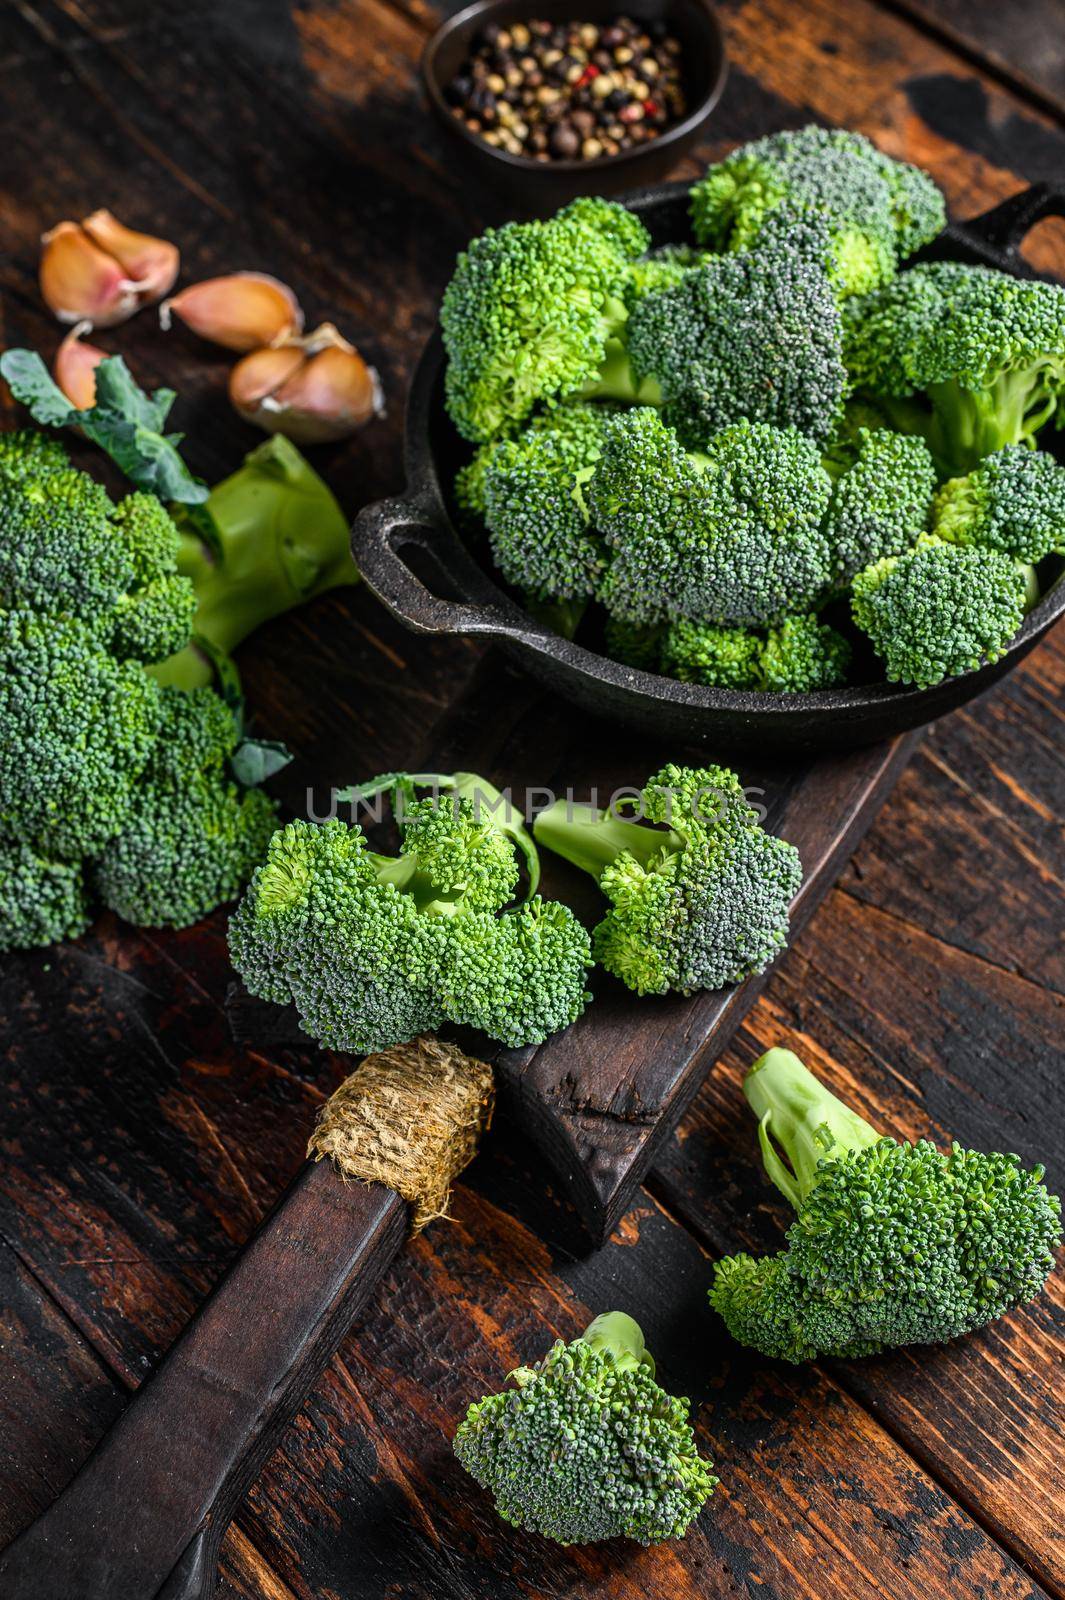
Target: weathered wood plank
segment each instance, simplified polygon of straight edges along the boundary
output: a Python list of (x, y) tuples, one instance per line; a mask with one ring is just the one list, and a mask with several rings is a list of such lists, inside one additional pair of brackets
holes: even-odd
[[(604, 1251), (576, 1261), (567, 1253), (572, 1228), (558, 1204), (544, 1206), (520, 1149), (520, 1131), (502, 1130), (507, 1147), (473, 1169), (478, 1192), (462, 1187), (453, 1224), (431, 1230), (415, 1245), (356, 1336), (348, 1341), (293, 1437), (252, 1494), (246, 1519), (255, 1539), (298, 1594), (459, 1593), (505, 1600), (559, 1593), (615, 1600), (739, 1593), (822, 1596), (838, 1587), (857, 1597), (971, 1593), (1037, 1596), (1037, 1589), (831, 1378), (819, 1373), (764, 1373), (718, 1340), (704, 1302), (709, 1263), (691, 1240), (649, 1199), (637, 1204)], [(715, 1457), (723, 1485), (685, 1542), (648, 1551), (617, 1544), (565, 1551), (512, 1529), (504, 1536), (486, 1498), (470, 1485), (450, 1454), (450, 1433), (469, 1400), (497, 1385), (502, 1372), (543, 1352), (555, 1337), (577, 1334), (593, 1311), (623, 1305), (642, 1321), (664, 1381), (692, 1398), (701, 1446)], [(293, 1506), (298, 1506), (298, 1568), (289, 1543)]]
[[(1045, 1160), (1052, 1189), (1062, 1188), (1061, 998), (1037, 984), (945, 943), (909, 922), (839, 891), (826, 901), (696, 1103), (654, 1176), (655, 1191), (715, 1254), (741, 1248), (778, 1249), (786, 1209), (760, 1170), (753, 1122), (738, 1088), (743, 1067), (772, 1043), (788, 1044), (868, 1118), (896, 1137), (956, 1138), (973, 1147), (1014, 1149), (1027, 1161)], [(1065, 1588), (1065, 1489), (1056, 1466), (1065, 1447), (1065, 1411), (1059, 1383), (1065, 1340), (1060, 1272), (1045, 1296), (988, 1330), (952, 1345), (836, 1366), (835, 1375), (964, 1504), (1055, 1593)], [(895, 858), (899, 879), (907, 875), (906, 861)]]
[(1046, 5), (1002, 8), (992, 4), (971, 5), (962, 0), (880, 0), (889, 10), (899, 12), (923, 30), (933, 32), (949, 49), (1002, 77), (1009, 87), (1065, 117), (1065, 49), (1061, 25), (1065, 18), (1057, 0)]
[[(121, 1413), (126, 1392), (6, 1243), (0, 1242), (0, 1484), (0, 1548), (52, 1502), (100, 1437)], [(294, 1600), (290, 1591), (268, 1566), (244, 1532), (233, 1528), (223, 1548), (217, 1600)]]
[[(444, 1410), (420, 1420), (446, 1392), (448, 1420), (468, 1394), (456, 1359), (470, 1337), (477, 1380), (493, 1371), (492, 1324), (524, 1355), (608, 1289), (599, 1269), (648, 1300), (663, 1357), (694, 1390), (720, 1356), (702, 1307), (703, 1261), (675, 1324), (664, 1313), (691, 1246), (659, 1216), (624, 1230), (600, 1264), (567, 1262), (579, 1241), (561, 1210), (535, 1225), (566, 1244), (552, 1259), (484, 1200), (463, 1194), (459, 1216), (472, 1248), (448, 1231), (403, 1266), (286, 1441), (238, 1528), (246, 1594), (376, 1596), (400, 1582), (408, 1594), (704, 1592), (710, 1587), (1027, 1593), (1021, 1573), (924, 1474), (938, 1475), (1017, 1551), (1040, 1553), (1051, 1512), (1035, 1480), (1045, 1429), (1044, 1382), (1017, 1341), (1008, 1395), (954, 1383), (922, 1416), (924, 1390), (895, 1391), (883, 1418), (924, 1471), (828, 1379), (729, 1368), (743, 1394), (709, 1416), (716, 1453), (738, 1463), (702, 1544), (656, 1555), (558, 1555), (531, 1541), (512, 1545), (448, 1458)], [(122, 0), (46, 3), (5, 12), (0, 274), (5, 338), (53, 349), (58, 333), (40, 310), (33, 281), (39, 228), (101, 204), (183, 242), (190, 277), (250, 264), (294, 283), (312, 316), (331, 314), (381, 368), (392, 405), (388, 422), (316, 459), (350, 507), (399, 483), (400, 396), (455, 250), (483, 223), (488, 200), (464, 181), (418, 106), (414, 60), (432, 14), (417, 4), (245, 4), (135, 10)], [(2, 1222), (112, 1369), (133, 1384), (177, 1330), (298, 1162), (305, 1122), (340, 1068), (302, 1051), (243, 1056), (229, 1045), (220, 1011), (224, 950), (219, 919), (203, 933), (141, 940), (107, 922), (78, 951), (5, 969), (5, 1015), (15, 1017)], [(819, 937), (852, 942), (867, 925), (880, 928), (863, 978), (885, 1061), (906, 1018), (889, 955), (899, 930), (853, 902), (858, 893), (921, 927), (941, 902), (945, 936), (985, 960), (948, 970), (970, 1014), (983, 1006), (1041, 1114), (1040, 1021), (1009, 1037), (1014, 989), (983, 1000), (994, 945), (993, 874), (1009, 876), (1003, 948), (1022, 972), (1037, 979), (1053, 948), (1045, 900), (1014, 893), (1029, 805), (1009, 780), (1046, 806), (1056, 787), (1025, 762), (1029, 743), (1055, 739), (1054, 678), (1044, 648), (1008, 687), (1009, 719), (955, 718), (938, 768), (921, 765), (908, 785), (899, 827), (859, 859), (870, 868)], [(702, 158), (740, 139), (815, 116), (856, 125), (937, 171), (959, 213), (975, 212), (1028, 179), (1061, 172), (1062, 141), (1046, 119), (871, 3), (740, 1), (727, 8), (734, 72)], [(482, 672), (476, 647), (410, 640), (364, 594), (347, 594), (268, 630), (242, 658), (254, 708), (302, 754), (283, 782), (286, 798), (430, 751), (455, 697)], [(193, 464), (210, 478), (230, 469), (257, 437), (231, 416), (220, 392), (228, 358), (142, 318), (100, 341), (127, 354), (145, 381), (176, 384)], [(840, 1016), (836, 1059), (860, 1059), (845, 1031), (875, 1027), (849, 994), (850, 966), (816, 1004), (802, 995), (789, 958), (758, 1015)], [(535, 694), (514, 690), (512, 727), (499, 729), (498, 751), (520, 781), (543, 782), (544, 708)], [(999, 810), (973, 897), (940, 874), (935, 843), (967, 863), (988, 793)], [(480, 1168), (518, 1214), (544, 1175), (525, 1166), (508, 1190), (501, 1155)], [(1032, 1453), (1012, 1486), (1009, 1451), (989, 1463), (990, 1438), (1024, 1432)], [(956, 772), (971, 786), (970, 811), (938, 821)], [(954, 1100), (930, 1070), (932, 1112), (956, 1123)], [(591, 779), (578, 747), (555, 743), (574, 784)], [(971, 1465), (953, 1432), (956, 1412), (976, 1415)], [(921, 1024), (932, 1033), (942, 1006), (924, 1001)], [(962, 1084), (969, 1066), (959, 1045), (950, 1066)], [(896, 890), (890, 877), (899, 848), (908, 869)], [(1006, 1076), (995, 1088), (1003, 1106), (1018, 1092)], [(1039, 260), (1053, 266), (1054, 235), (1046, 234)], [(1038, 821), (1036, 853), (1044, 854), (1050, 823)]]

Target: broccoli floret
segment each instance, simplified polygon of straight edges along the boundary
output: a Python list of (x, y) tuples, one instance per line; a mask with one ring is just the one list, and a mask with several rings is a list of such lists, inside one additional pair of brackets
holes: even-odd
[(495, 447), (484, 478), (485, 520), (495, 563), (507, 581), (521, 588), (533, 600), (574, 599), (593, 595), (606, 562), (603, 542), (589, 525), (583, 487), (598, 456), (605, 423), (612, 413), (600, 406), (580, 403), (557, 408), (537, 419), (517, 439), (503, 441)]
[(37, 429), (17, 429), (0, 434), (0, 480), (11, 483), (27, 479), (40, 480), (55, 472), (61, 472), (69, 469), (69, 462), (60, 440)]
[(0, 747), (18, 756), (0, 763), (0, 828), (47, 855), (74, 858), (97, 853), (124, 823), (160, 728), (161, 711), (158, 687), (138, 662), (119, 662), (101, 646), (93, 631), (80, 622), (22, 611), (0, 612)]
[(0, 478), (0, 605), (9, 610), (25, 609), (74, 618), (107, 634), (114, 603), (134, 582), (129, 553), (110, 521), (112, 504), (104, 488), (85, 473), (68, 467), (49, 470), (40, 478), (27, 472), (17, 478)]
[[(358, 825), (293, 823), (276, 833), (229, 926), (232, 962), (253, 994), (281, 1003), (294, 1002), (304, 1030), (329, 1048), (361, 1053), (387, 1048), (449, 1021), (473, 1026), (513, 1047), (538, 1042), (575, 1020), (586, 1004), (585, 979), (590, 960), (588, 936), (566, 907), (536, 896), (537, 856), (531, 840), (520, 825), (505, 826), (495, 813), (502, 799), (482, 778), (464, 773), (451, 780), (417, 778), (409, 783), (455, 784), (439, 799), (410, 800), (397, 815), (403, 842), (398, 858), (371, 853)], [(528, 899), (506, 910), (518, 878), (513, 846), (518, 845), (531, 869)], [(383, 791), (405, 795), (408, 786), (398, 774), (355, 790), (362, 797)]]
[(737, 775), (724, 768), (692, 769), (669, 765), (649, 779), (635, 805), (651, 827), (607, 811), (561, 799), (538, 816), (534, 829), (537, 840), (595, 877), (612, 908), (593, 932), (593, 952), (598, 962), (638, 994), (716, 989), (763, 970), (787, 942), (790, 904), (801, 883), (801, 865), (795, 847), (762, 831), (756, 810), (747, 803)]
[(457, 1431), (453, 1447), (459, 1461), (494, 1499), (497, 1512), (506, 1522), (541, 1534), (566, 1546), (624, 1536), (645, 1545), (683, 1536), (718, 1484), (710, 1462), (700, 1457), (688, 1418), (689, 1401), (671, 1396), (655, 1381), (655, 1366), (638, 1325), (623, 1312), (598, 1315), (579, 1339), (557, 1342), (541, 1361), (508, 1374), (513, 1387), (473, 1403)]
[(927, 527), (936, 485), (935, 465), (924, 439), (883, 429), (872, 431), (861, 427), (856, 438), (854, 460), (836, 479), (824, 528), (831, 547), (834, 582), (844, 584), (858, 572), (883, 557), (898, 554), (914, 544)]
[(616, 617), (607, 615), (604, 626), (604, 642), (607, 655), (612, 659), (639, 670), (654, 671), (658, 666), (662, 631), (660, 627), (633, 624)]
[(454, 500), (464, 523), (474, 523), (483, 518), (486, 510), (485, 489), (488, 470), (499, 441), (490, 441), (479, 446), (472, 458), (456, 472), (453, 488)]
[(138, 926), (188, 927), (225, 902), (234, 899), (265, 852), (277, 825), (277, 806), (260, 788), (243, 789), (232, 777), (227, 764), (240, 739), (232, 711), (212, 689), (200, 688), (191, 691), (161, 690), (162, 718), (158, 739), (120, 832), (105, 846), (93, 871), (94, 887), (103, 904)]
[(865, 431), (874, 433), (891, 428), (886, 413), (873, 401), (866, 396), (852, 396), (846, 402), (838, 426), (823, 451), (822, 462), (835, 480), (857, 461)]
[(594, 378), (605, 360), (607, 339), (624, 323), (627, 313), (622, 297), (628, 265), (646, 251), (650, 238), (637, 217), (614, 203), (588, 198), (573, 202), (550, 221), (514, 222), (485, 232), (460, 256), (442, 303), (440, 321), (447, 355), (446, 392), (449, 414), (464, 437), (479, 443), (513, 431), (542, 402), (572, 394)]
[(823, 213), (831, 229), (832, 280), (840, 296), (866, 292), (893, 278), (900, 261), (936, 236), (946, 224), (943, 196), (930, 177), (921, 170), (883, 155), (868, 139), (854, 132), (811, 126), (799, 130), (776, 133), (743, 146), (712, 167), (692, 191), (692, 217), (696, 240), (714, 250), (744, 250), (759, 240), (767, 220), (785, 205)]
[(784, 618), (764, 634), (744, 628), (725, 628), (689, 622), (673, 623), (662, 636), (660, 661), (662, 671), (678, 680), (719, 688), (797, 693), (836, 687), (845, 682), (852, 652), (848, 641), (835, 629), (821, 622), (815, 614), (798, 614)]
[(761, 654), (762, 686), (769, 691), (785, 693), (801, 693), (835, 688), (845, 683), (851, 660), (851, 647), (846, 638), (829, 625), (822, 623), (815, 615), (797, 615), (783, 619), (779, 626), (769, 629)]
[(1027, 563), (1035, 564), (1052, 552), (1065, 553), (1065, 467), (1047, 453), (1019, 445), (1007, 446), (988, 458), (967, 477), (950, 480), (940, 491), (934, 506), (933, 531), (949, 541), (996, 549)]
[(48, 858), (31, 849), (24, 841), (0, 836), (0, 953), (57, 942), (80, 935), (89, 924), (90, 917), (82, 867), (79, 862)]
[[(221, 652), (259, 621), (351, 572), (346, 521), (322, 484), (285, 440), (275, 439), (217, 491), (182, 535), (158, 499), (134, 493), (115, 506), (91, 477), (69, 468), (57, 443), (26, 433), (0, 436), (0, 746), (19, 755), (0, 764), (0, 823), (6, 940), (9, 946), (67, 936), (85, 926), (86, 883), (131, 921), (183, 925), (235, 895), (277, 824), (269, 799), (238, 784), (224, 768), (238, 738), (232, 712), (206, 687), (193, 696), (159, 688), (161, 678), (187, 685), (211, 674)], [(187, 643), (194, 613), (212, 647), (210, 655)], [(194, 588), (185, 561), (203, 582)], [(315, 557), (329, 558), (324, 574)]]
[(757, 634), (745, 628), (728, 628), (680, 620), (670, 625), (662, 636), (660, 650), (660, 665), (663, 673), (680, 681), (736, 690), (759, 689), (763, 687), (761, 662), (762, 642)]
[(623, 286), (623, 296), (629, 311), (645, 296), (674, 286), (682, 281), (689, 270), (706, 263), (708, 254), (685, 245), (667, 245), (652, 251), (629, 267)]
[(137, 492), (118, 503), (111, 520), (128, 555), (133, 574), (132, 586), (116, 600), (111, 646), (116, 655), (151, 662), (160, 661), (182, 649), (190, 639), (198, 599), (189, 578), (178, 573), (177, 566), (181, 545), (178, 529), (166, 509), (155, 496)]
[(768, 224), (756, 248), (738, 255), (715, 258), (686, 274), (677, 286), (645, 296), (633, 309), (625, 340), (635, 376), (653, 379), (660, 388), (664, 416), (689, 448), (700, 449), (715, 432), (741, 419), (795, 428), (825, 443), (837, 425), (849, 384), (844, 364), (840, 312), (826, 272), (827, 228), (816, 216), (781, 213)]
[[(91, 627), (116, 656), (154, 662), (182, 648), (189, 636), (197, 601), (189, 580), (177, 574), (178, 530), (155, 497), (136, 493), (114, 508), (104, 489), (87, 474), (53, 462), (54, 449), (45, 455), (46, 470), (39, 476), (27, 469), (20, 477), (0, 477), (0, 605), (74, 618)], [(31, 450), (27, 458), (31, 463), (38, 458)]]
[(948, 261), (917, 265), (880, 290), (847, 303), (845, 315), (845, 357), (856, 386), (871, 393), (902, 431), (923, 431), (943, 476), (963, 476), (1007, 444), (1031, 443), (1039, 429), (1059, 415), (1065, 388), (1065, 287), (1017, 278), (991, 269)]
[(829, 584), (829, 548), (820, 528), (833, 486), (812, 441), (793, 430), (742, 422), (714, 436), (703, 453), (688, 453), (653, 408), (635, 408), (609, 421), (587, 492), (594, 523), (609, 545), (610, 561), (598, 593), (607, 610), (629, 622), (645, 625), (684, 619), (723, 625), (763, 625), (800, 606), (814, 603)]
[(741, 1254), (718, 1261), (710, 1300), (735, 1338), (771, 1357), (799, 1363), (819, 1356), (858, 1357), (905, 1345), (943, 1342), (983, 1326), (1035, 1296), (1045, 1284), (1061, 1232), (1059, 1200), (1047, 1194), (1041, 1165), (1027, 1172), (1013, 1154), (982, 1154), (954, 1145), (947, 1155), (926, 1140), (911, 1144), (885, 1137), (824, 1087), (792, 1052), (773, 1048), (749, 1070), (743, 1089), (757, 1119), (765, 1170), (798, 1215), (787, 1233), (788, 1249), (765, 1259)]
[(927, 688), (950, 676), (972, 670), (1001, 656), (1018, 630), (1030, 600), (1029, 572), (1022, 564), (996, 550), (974, 546), (960, 546), (929, 535), (909, 551), (880, 560), (854, 577), (851, 612), (858, 628), (868, 635), (878, 656), (883, 660), (888, 680)]

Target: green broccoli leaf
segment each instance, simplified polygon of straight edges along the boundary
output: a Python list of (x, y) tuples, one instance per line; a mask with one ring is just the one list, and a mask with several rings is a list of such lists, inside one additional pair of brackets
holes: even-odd
[(230, 767), (235, 778), (246, 787), (256, 787), (285, 767), (293, 760), (292, 754), (282, 742), (244, 738), (230, 757)]
[(71, 405), (36, 352), (13, 348), (0, 355), (0, 371), (16, 398), (28, 407), (35, 421), (48, 427), (75, 426), (105, 451), (136, 486), (161, 498), (193, 505), (202, 503), (208, 496), (208, 487), (190, 473), (177, 450), (183, 436), (161, 432), (176, 396), (171, 389), (159, 389), (150, 395), (138, 387), (122, 357), (107, 357), (96, 370), (96, 404), (82, 411)]

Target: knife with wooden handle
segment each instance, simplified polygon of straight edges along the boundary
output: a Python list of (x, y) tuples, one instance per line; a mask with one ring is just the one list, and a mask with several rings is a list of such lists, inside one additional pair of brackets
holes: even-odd
[[(0, 1595), (5, 1600), (207, 1600), (215, 1593), (219, 1544), (233, 1514), (290, 1420), (406, 1239), (413, 1219), (409, 1202), (385, 1182), (344, 1181), (358, 1171), (337, 1148), (335, 1114), (331, 1139), (318, 1137), (317, 1150), (340, 1160), (309, 1160), (154, 1372), (60, 1497), (0, 1555)], [(457, 1129), (453, 1142), (429, 1152), (436, 1179), (450, 1181), (471, 1157), (491, 1104), (491, 1069), (438, 1040), (423, 1040), (363, 1063), (362, 1067), (418, 1051), (426, 1108), (416, 1107), (421, 1128), (432, 1123), (433, 1074), (443, 1057), (459, 1076), (458, 1097), (468, 1099), (469, 1115), (454, 1117), (455, 1095), (441, 1109)], [(360, 1067), (328, 1103), (319, 1131), (360, 1085)], [(426, 1211), (424, 1188), (412, 1193), (415, 1224)], [(440, 1210), (430, 1191), (428, 1216)]]

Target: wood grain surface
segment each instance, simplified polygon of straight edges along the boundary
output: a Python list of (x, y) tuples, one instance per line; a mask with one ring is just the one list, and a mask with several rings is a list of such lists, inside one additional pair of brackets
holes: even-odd
[[(509, 1600), (509, 1596), (680, 1597), (1065, 1596), (1061, 1291), (950, 1349), (798, 1371), (765, 1363), (731, 1345), (704, 1305), (712, 1254), (746, 1240), (774, 1244), (783, 1218), (759, 1170), (737, 1076), (762, 1047), (791, 1042), (890, 1131), (1010, 1145), (1064, 1183), (1060, 1081), (1065, 1008), (1062, 730), (1065, 648), (1050, 638), (992, 697), (932, 729), (834, 891), (790, 951), (604, 1249), (596, 1255), (520, 1127), (505, 1114), (456, 1197), (455, 1216), (404, 1252), (281, 1444), (226, 1535), (220, 1593), (227, 1600)], [(350, 509), (400, 486), (401, 395), (456, 251), (499, 207), (465, 181), (420, 102), (415, 62), (438, 13), (418, 0), (196, 0), (182, 7), (125, 0), (21, 0), (1, 10), (0, 340), (52, 350), (59, 338), (35, 291), (40, 229), (100, 206), (181, 242), (190, 279), (243, 266), (274, 272), (296, 287), (310, 317), (331, 317), (381, 369), (390, 403), (388, 421), (315, 459)], [(226, 1023), (224, 918), (183, 934), (141, 936), (106, 917), (77, 945), (7, 960), (0, 972), (0, 1038), (7, 1063), (0, 1126), (0, 1539), (12, 1536), (63, 1486), (274, 1202), (300, 1162), (306, 1127), (346, 1064), (298, 1045), (236, 1046)], [(731, 0), (724, 7), (732, 74), (698, 162), (756, 134), (814, 119), (855, 126), (936, 173), (957, 216), (971, 215), (1027, 182), (1065, 174), (1065, 134), (1049, 87), (1012, 46), (1005, 7), (934, 15), (931, 0)], [(639, 1317), (670, 1385), (690, 1395), (723, 1484), (690, 1540), (669, 1548), (565, 1551), (505, 1530), (450, 1456), (449, 1437), (467, 1401), (611, 1301)], [(541, 691), (480, 645), (407, 636), (364, 592), (346, 592), (264, 630), (240, 660), (257, 722), (300, 752), (277, 786), (286, 802), (460, 745), (485, 704), (504, 707), (480, 734), (519, 782), (540, 782), (545, 743), (576, 787), (594, 782), (593, 747), (623, 766), (646, 757), (606, 729), (576, 730)], [(143, 382), (174, 384), (193, 466), (210, 479), (229, 471), (255, 440), (223, 400), (225, 357), (185, 335), (159, 333), (149, 314), (99, 340), (126, 355)], [(1046, 223), (1030, 244), (1040, 267), (1065, 271), (1062, 226)], [(1055, 6), (1030, 9), (1054, 29)]]

